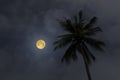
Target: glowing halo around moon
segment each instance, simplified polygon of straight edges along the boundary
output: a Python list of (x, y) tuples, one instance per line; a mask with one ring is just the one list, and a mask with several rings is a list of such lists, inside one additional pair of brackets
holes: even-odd
[(45, 41), (41, 39), (42, 40), (37, 40), (36, 43), (36, 47), (39, 49), (44, 49), (46, 45), (46, 42)]

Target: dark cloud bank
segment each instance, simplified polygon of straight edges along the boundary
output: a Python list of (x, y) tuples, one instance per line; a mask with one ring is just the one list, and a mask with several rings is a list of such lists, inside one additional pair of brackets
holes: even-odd
[[(92, 0), (0, 0), (0, 80), (87, 80), (86, 74), (85, 73), (84, 66), (81, 59), (81, 55), (78, 62), (72, 63), (68, 66), (65, 65), (60, 63), (60, 58), (62, 55), (63, 51), (59, 51), (53, 52), (52, 50), (53, 48), (52, 43), (55, 39), (56, 35), (62, 32), (62, 31), (59, 25), (56, 21), (56, 19), (61, 18), (65, 16), (70, 17), (75, 14), (81, 9), (84, 11), (87, 16), (91, 16), (95, 15), (98, 16), (99, 20), (99, 24), (97, 25), (100, 25), (104, 32), (100, 34), (99, 38), (103, 39), (106, 43), (107, 45), (106, 49), (105, 54), (98, 54), (98, 52), (94, 52), (97, 56), (97, 60), (91, 67), (91, 72), (93, 79), (94, 80), (120, 80), (119, 73), (120, 75), (120, 68), (119, 70), (120, 64), (120, 43), (120, 39), (119, 35), (120, 31), (120, 16), (119, 5), (120, 1), (118, 0), (96, 0), (98, 1)], [(35, 41), (40, 38), (41, 38), (45, 39), (47, 43), (47, 47), (42, 51), (37, 50), (34, 45)]]

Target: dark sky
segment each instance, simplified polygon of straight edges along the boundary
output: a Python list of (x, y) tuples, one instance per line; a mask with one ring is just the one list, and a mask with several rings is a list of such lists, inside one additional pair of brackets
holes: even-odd
[[(82, 60), (81, 56), (79, 56), (79, 61), (73, 63), (73, 61), (69, 66), (60, 63), (60, 59), (63, 54), (63, 50), (59, 50), (55, 52), (53, 52), (53, 46), (52, 44), (58, 34), (63, 33), (59, 25), (56, 20), (65, 17), (70, 17), (77, 13), (78, 11), (82, 9), (85, 14), (85, 15), (90, 16), (94, 16), (92, 15), (98, 16), (99, 20), (98, 25), (102, 28), (104, 32), (100, 34), (98, 38), (102, 39), (106, 42), (107, 46), (104, 53), (95, 52), (95, 53), (97, 57), (97, 61), (90, 67), (93, 80), (120, 80), (120, 46), (120, 9), (119, 11), (120, 5), (120, 1), (118, 0), (0, 0), (0, 80), (87, 80), (87, 78)], [(36, 49), (35, 45), (35, 41), (39, 39), (43, 39), (46, 41), (47, 45), (45, 49), (44, 50), (40, 50)]]

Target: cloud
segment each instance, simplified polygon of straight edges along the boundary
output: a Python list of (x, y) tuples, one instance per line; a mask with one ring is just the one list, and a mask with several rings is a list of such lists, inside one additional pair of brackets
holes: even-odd
[[(91, 71), (93, 79), (98, 80), (104, 80), (108, 79), (111, 80), (116, 79), (114, 80), (119, 80), (119, 76), (118, 74), (120, 73), (119, 68), (120, 67), (119, 60), (119, 51), (120, 47), (119, 40), (120, 42), (119, 34), (120, 26), (119, 21), (120, 23), (120, 18), (119, 13), (120, 15), (119, 6), (119, 1), (117, 0), (96, 0), (98, 1), (92, 0), (48, 0), (10, 0), (12, 1), (5, 0), (0, 2), (0, 35), (0, 70), (2, 70), (2, 72), (0, 72), (1, 76), (1, 80), (17, 80), (24, 80), (28, 79), (31, 80), (35, 79), (50, 80), (73, 80), (73, 79), (77, 80), (82, 79), (80, 80), (87, 78), (85, 73), (84, 66), (80, 57), (80, 61), (73, 63), (69, 66), (61, 65), (60, 61), (61, 53), (65, 51), (61, 50), (52, 54), (52, 43), (55, 39), (56, 35), (61, 33), (62, 31), (59, 25), (56, 21), (57, 18), (61, 18), (65, 16), (70, 17), (77, 13), (82, 8), (86, 15), (90, 16), (95, 15), (99, 17), (99, 24), (102, 28), (104, 32), (102, 34), (100, 37), (106, 41), (108, 45), (107, 53), (112, 53), (111, 57), (107, 55), (108, 56), (102, 55), (97, 55), (98, 59), (98, 61), (91, 66)], [(49, 44), (48, 43), (48, 47), (44, 53), (47, 53), (41, 55), (42, 51), (37, 51), (34, 46), (30, 46), (34, 44), (35, 40), (40, 38), (45, 38)], [(117, 54), (114, 57), (113, 54)]]

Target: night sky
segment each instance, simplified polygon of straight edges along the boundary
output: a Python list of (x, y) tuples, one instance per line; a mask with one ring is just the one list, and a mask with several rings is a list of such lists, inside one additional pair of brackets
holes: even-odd
[[(97, 57), (97, 59), (95, 63), (94, 63), (90, 66), (91, 74), (93, 80), (120, 80), (120, 25), (120, 1), (118, 0), (0, 0), (0, 80), (87, 80), (87, 77), (82, 59), (80, 55), (79, 58), (77, 62), (73, 62), (72, 61), (70, 65), (62, 64), (60, 60), (63, 54), (64, 50), (58, 50), (54, 52), (53, 49), (54, 48), (53, 43), (56, 39), (56, 36), (62, 33), (63, 33), (63, 31), (60, 26), (58, 22), (55, 20), (60, 19), (64, 17), (71, 17), (77, 14), (79, 10), (83, 10), (84, 14), (88, 18), (93, 16), (97, 16), (98, 18), (98, 25), (103, 29), (103, 33), (99, 34), (98, 38), (102, 40), (106, 43), (105, 52), (99, 53), (101, 52), (94, 52), (94, 53)], [(45, 49), (41, 50), (38, 50), (35, 45), (35, 41), (39, 39), (43, 39), (46, 41), (46, 45)]]

